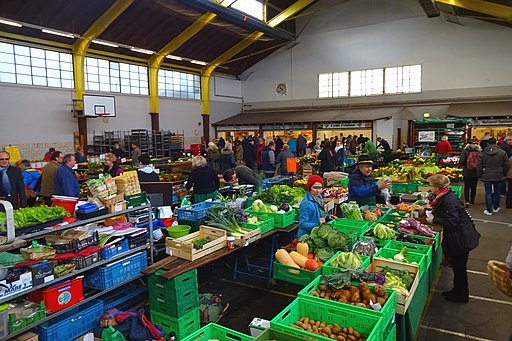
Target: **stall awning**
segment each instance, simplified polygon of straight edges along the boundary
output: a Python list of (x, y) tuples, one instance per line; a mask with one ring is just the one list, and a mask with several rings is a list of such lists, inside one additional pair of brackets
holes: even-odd
[(213, 125), (259, 124), (274, 123), (289, 123), (312, 122), (326, 122), (349, 121), (370, 121), (388, 118), (398, 114), (403, 110), (403, 107), (390, 107), (388, 108), (349, 109), (329, 110), (320, 111), (310, 110), (301, 110), (285, 112), (280, 111), (272, 112), (273, 111), (253, 113), (255, 112), (244, 112), (224, 120), (213, 123)]
[(512, 119), (512, 101), (505, 101), (507, 102), (484, 103), (462, 104), (451, 104), (446, 114), (448, 116), (465, 117), (469, 118), (494, 117), (505, 117), (510, 116)]

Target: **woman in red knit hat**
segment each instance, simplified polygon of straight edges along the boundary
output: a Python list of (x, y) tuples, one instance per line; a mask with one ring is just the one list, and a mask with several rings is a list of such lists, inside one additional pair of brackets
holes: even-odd
[(313, 175), (308, 178), (307, 185), (308, 192), (300, 205), (299, 212), (299, 222), (297, 236), (298, 238), (305, 234), (309, 234), (313, 228), (318, 226), (326, 222), (326, 219), (335, 219), (336, 217), (332, 215), (328, 217), (324, 210), (324, 199), (322, 193), (324, 183), (322, 178), (317, 175)]

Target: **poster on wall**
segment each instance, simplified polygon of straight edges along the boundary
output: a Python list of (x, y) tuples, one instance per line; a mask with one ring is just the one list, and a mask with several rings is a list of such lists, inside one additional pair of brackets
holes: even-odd
[(435, 136), (435, 131), (421, 131), (419, 132), (418, 133), (418, 142), (434, 142), (436, 141)]

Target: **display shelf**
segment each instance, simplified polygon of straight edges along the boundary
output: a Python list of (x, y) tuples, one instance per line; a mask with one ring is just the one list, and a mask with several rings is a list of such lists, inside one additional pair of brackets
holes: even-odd
[(40, 320), (28, 326), (13, 333), (9, 334), (4, 338), (0, 338), (0, 341), (11, 339), (38, 326), (39, 325), (67, 312), (79, 306), (95, 299), (99, 298), (105, 294), (115, 290), (144, 276), (142, 273), (132, 278), (108, 289), (104, 290), (96, 290), (92, 291), (92, 295), (88, 296), (78, 303), (69, 307), (49, 315), (43, 319)]
[(25, 295), (30, 292), (47, 287), (67, 279), (78, 275), (91, 270), (95, 268), (112, 262), (118, 260), (142, 250), (147, 249), (149, 245), (144, 245), (119, 254), (111, 258), (97, 262), (90, 266), (79, 270), (76, 270), (68, 274), (63, 276), (47, 282), (27, 289), (16, 293), (12, 295), (0, 299), (0, 304), (2, 304), (10, 301), (21, 296)]

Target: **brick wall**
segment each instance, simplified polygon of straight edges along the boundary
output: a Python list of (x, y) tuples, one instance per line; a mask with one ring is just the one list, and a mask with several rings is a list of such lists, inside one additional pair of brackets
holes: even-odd
[[(55, 149), (60, 151), (64, 154), (74, 152), (73, 142), (56, 142), (52, 143), (37, 143), (21, 144), (17, 144), (20, 154), (22, 159), (26, 159), (32, 161), (43, 160), (45, 154), (49, 149), (50, 147), (54, 147)], [(0, 145), (0, 150), (3, 150), (6, 145)]]

